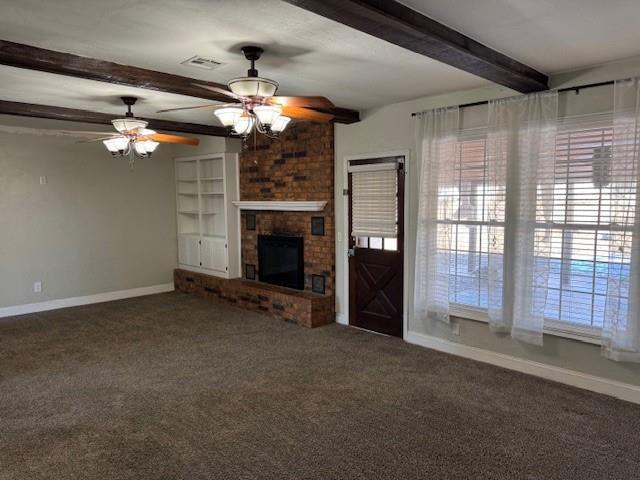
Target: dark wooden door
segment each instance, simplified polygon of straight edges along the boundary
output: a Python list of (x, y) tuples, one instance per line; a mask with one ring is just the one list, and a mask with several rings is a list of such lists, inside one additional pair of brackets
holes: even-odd
[(398, 233), (396, 238), (366, 237), (356, 237), (352, 236), (352, 173), (349, 174), (349, 224), (350, 232), (349, 239), (349, 316), (351, 325), (389, 335), (403, 337), (403, 264), (404, 258), (403, 245), (404, 217), (403, 213), (404, 197), (404, 178), (403, 163), (398, 163), (397, 176), (397, 185)]

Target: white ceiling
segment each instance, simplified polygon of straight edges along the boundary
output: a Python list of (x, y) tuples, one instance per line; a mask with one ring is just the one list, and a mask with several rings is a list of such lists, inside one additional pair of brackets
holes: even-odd
[[(235, 76), (244, 75), (248, 66), (239, 49), (242, 44), (253, 43), (265, 46), (266, 52), (258, 64), (260, 74), (280, 81), (280, 94), (328, 96), (337, 105), (361, 110), (404, 100), (487, 85), (487, 81), (437, 62), (277, 0), (20, 0), (0, 0), (0, 38), (16, 42), (222, 83)], [(640, 54), (640, 29), (636, 26), (640, 13), (640, 0), (624, 0), (403, 0), (408, 5), (546, 73), (576, 68)], [(200, 104), (203, 100), (0, 66), (0, 99), (84, 109), (119, 114), (125, 111), (116, 97), (134, 94), (142, 99), (133, 111), (140, 115), (196, 123), (216, 124), (209, 111), (156, 114), (157, 109)], [(179, 64), (195, 54), (221, 61), (224, 65), (213, 71), (195, 69)]]
[(399, 0), (404, 4), (454, 29), (546, 74), (553, 74), (640, 55), (640, 0)]

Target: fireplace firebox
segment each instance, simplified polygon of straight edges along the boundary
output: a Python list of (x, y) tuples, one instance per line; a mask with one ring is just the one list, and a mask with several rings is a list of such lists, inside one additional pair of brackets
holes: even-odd
[(258, 243), (259, 279), (263, 282), (301, 290), (304, 290), (304, 272), (303, 237), (272, 235), (258, 235)]

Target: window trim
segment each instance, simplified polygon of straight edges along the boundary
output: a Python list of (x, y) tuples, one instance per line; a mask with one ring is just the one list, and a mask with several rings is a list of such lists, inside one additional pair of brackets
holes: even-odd
[[(583, 327), (565, 322), (561, 322), (545, 319), (543, 331), (544, 335), (550, 335), (582, 342), (595, 345), (602, 345), (601, 334), (602, 330), (594, 327)], [(489, 324), (490, 322), (487, 309), (477, 308), (465, 305), (450, 303), (450, 315), (459, 318)]]

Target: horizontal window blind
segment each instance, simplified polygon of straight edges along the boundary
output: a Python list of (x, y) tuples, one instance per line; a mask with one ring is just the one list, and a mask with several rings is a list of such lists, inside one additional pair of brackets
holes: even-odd
[[(486, 131), (473, 129), (461, 132), (459, 141), (458, 156), (455, 166), (455, 183), (439, 190), (439, 200), (441, 211), (444, 204), (452, 205), (452, 220), (441, 222), (440, 229), (448, 223), (451, 230), (450, 280), (449, 296), (452, 303), (473, 307), (488, 308), (488, 277), (489, 233), (489, 208), (504, 210), (505, 192), (504, 188), (496, 188), (491, 186), (487, 178)], [(501, 224), (493, 227), (501, 228)], [(443, 243), (440, 248), (446, 247)]]
[(352, 230), (351, 235), (355, 237), (372, 237), (393, 238), (397, 237), (397, 214), (398, 210), (397, 185), (397, 170), (393, 168), (379, 169), (371, 171), (359, 168), (352, 172)]
[[(545, 318), (584, 327), (602, 328), (604, 319), (608, 277), (612, 274), (628, 274), (630, 266), (622, 252), (618, 259), (611, 252), (630, 243), (634, 218), (620, 219), (620, 206), (631, 201), (635, 204), (636, 181), (629, 175), (624, 185), (611, 183), (612, 169), (621, 168), (612, 157), (612, 115), (592, 115), (565, 119), (559, 124), (554, 172), (538, 188), (538, 195), (545, 198), (551, 207), (537, 210), (536, 244), (547, 244), (545, 251), (537, 252), (541, 261), (549, 259), (549, 278), (546, 284)], [(619, 301), (625, 305), (628, 300), (628, 292), (623, 292)]]

